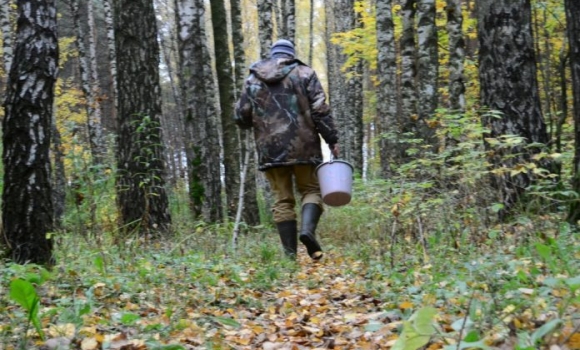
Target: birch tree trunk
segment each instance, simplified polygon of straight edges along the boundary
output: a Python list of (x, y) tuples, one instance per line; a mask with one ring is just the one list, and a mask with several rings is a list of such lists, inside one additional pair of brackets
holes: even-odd
[(276, 37), (281, 38), (285, 38), (286, 32), (284, 14), (285, 4), (286, 0), (272, 0), (272, 2), (274, 16), (273, 16), (276, 20)]
[(379, 149), (381, 165), (381, 175), (386, 178), (391, 174), (391, 167), (392, 157), (391, 150), (393, 147), (390, 143), (388, 134), (396, 134), (396, 118), (397, 106), (395, 93), (397, 88), (396, 83), (396, 73), (397, 68), (396, 61), (395, 40), (394, 25), (392, 13), (392, 0), (377, 0), (377, 40), (378, 56), (377, 73), (378, 79), (377, 102)]
[(362, 109), (363, 105), (362, 96), (362, 86), (363, 66), (361, 61), (348, 68), (346, 72), (341, 71), (348, 58), (342, 51), (341, 47), (330, 42), (331, 34), (339, 32), (343, 33), (354, 29), (357, 23), (354, 10), (354, 0), (346, 1), (332, 1), (326, 2), (327, 36), (329, 92), (329, 97), (339, 133), (339, 141), (341, 149), (341, 157), (351, 163), (357, 172), (362, 174), (363, 166), (363, 159), (362, 146), (363, 140)]
[[(573, 187), (576, 192), (580, 194), (580, 3), (575, 0), (565, 0), (567, 29), (567, 33), (570, 51), (570, 63), (572, 74), (572, 92), (573, 96), (575, 145), (574, 166), (574, 172)], [(575, 201), (571, 206), (568, 218), (569, 223), (577, 224), (580, 219), (580, 202)]]
[[(257, 198), (255, 153), (254, 146), (254, 138), (252, 130), (240, 131), (242, 140), (246, 140), (248, 137), (248, 142), (241, 141), (242, 148), (240, 153), (244, 156), (249, 152), (244, 185), (244, 201), (242, 216), (243, 220), (249, 225), (254, 226), (259, 225), (260, 221), (259, 212), (259, 206)], [(235, 88), (236, 86), (235, 100), (238, 100), (244, 82), (247, 69), (245, 59), (243, 30), (241, 13), (240, 0), (231, 0), (232, 36), (234, 56), (234, 76)]]
[(257, 0), (258, 21), (260, 44), (260, 58), (267, 58), (269, 55), (269, 51), (272, 45), (273, 41), (273, 34), (274, 32), (273, 27), (272, 4), (272, 0)]
[(284, 0), (285, 4), (284, 10), (285, 28), (285, 32), (284, 34), (286, 39), (296, 44), (296, 25), (295, 21), (296, 13), (296, 9), (295, 0)]
[(118, 0), (114, 2), (115, 24), (115, 38), (118, 69), (118, 119), (119, 123), (117, 193), (122, 223), (127, 230), (138, 230), (143, 233), (169, 230), (171, 218), (168, 208), (168, 199), (165, 187), (165, 178), (164, 145), (160, 126), (161, 110), (159, 74), (159, 47), (157, 39), (157, 28), (153, 0)]
[(102, 0), (103, 4), (106, 27), (106, 32), (109, 61), (109, 70), (111, 85), (110, 91), (112, 91), (110, 98), (113, 102), (113, 106), (110, 117), (113, 122), (112, 124), (116, 126), (117, 120), (117, 111), (118, 107), (117, 104), (118, 100), (117, 98), (118, 94), (117, 81), (117, 70), (114, 26), (114, 18), (110, 0)]
[(448, 91), (449, 95), (448, 108), (454, 113), (461, 113), (465, 111), (465, 81), (464, 72), (465, 50), (465, 43), (462, 29), (463, 19), (461, 4), (461, 0), (447, 0), (446, 12), (447, 16), (447, 22), (446, 27), (449, 38), (449, 62), (448, 66), (449, 72), (449, 76)]
[[(402, 0), (401, 4), (402, 8), (402, 32), (400, 41), (401, 53), (401, 111), (398, 125), (400, 133), (416, 133), (416, 128), (415, 126), (418, 119), (417, 112), (417, 100), (415, 79), (416, 73), (415, 17), (415, 0)], [(408, 144), (402, 142), (404, 137), (399, 135), (398, 140), (399, 140), (396, 154), (400, 164), (408, 158), (407, 152)]]
[[(6, 78), (10, 70), (11, 64), (13, 60), (13, 33), (11, 15), (12, 11), (11, 0), (0, 0), (0, 26), (2, 34), (3, 44), (3, 67)], [(4, 91), (3, 87), (0, 91)]]
[(46, 235), (53, 230), (53, 208), (52, 204), (50, 151), (52, 118), (54, 97), (54, 88), (58, 70), (58, 40), (56, 30), (57, 16), (55, 0), (40, 0), (36, 1), (18, 0), (18, 24), (14, 60), (10, 70), (3, 124), (3, 143), (4, 189), (2, 195), (3, 242), (7, 256), (17, 263), (51, 264), (53, 260), (53, 241)]
[(347, 101), (348, 111), (346, 115), (346, 125), (348, 129), (348, 134), (343, 141), (347, 146), (345, 157), (354, 167), (354, 171), (361, 175), (363, 174), (364, 160), (363, 153), (364, 135), (363, 114), (364, 106), (363, 83), (365, 67), (363, 61), (359, 61), (350, 73), (352, 74), (348, 82), (348, 90)]
[(99, 86), (98, 64), (97, 57), (97, 29), (95, 25), (94, 9), (93, 0), (87, 0), (88, 34), (88, 60), (90, 89), (94, 102), (94, 115), (92, 119), (88, 121), (90, 125), (92, 122), (93, 136), (95, 141), (97, 158), (96, 159), (96, 164), (100, 164), (106, 153), (106, 149), (103, 137), (102, 127), (103, 123), (102, 118), (102, 110), (100, 100), (101, 100), (100, 96), (101, 92)]
[(233, 219), (236, 213), (236, 209), (239, 201), (239, 194), (241, 163), (240, 155), (241, 141), (239, 138), (238, 128), (234, 121), (235, 90), (234, 79), (232, 71), (232, 64), (230, 56), (227, 13), (225, 7), (224, 0), (210, 0), (211, 8), (213, 32), (220, 107), (222, 132), (223, 156), (223, 164), (225, 171), (226, 197), (227, 203), (227, 214), (229, 218)]
[(437, 30), (435, 21), (436, 17), (435, 0), (417, 0), (417, 16), (418, 20), (417, 27), (418, 49), (417, 56), (418, 88), (418, 115), (419, 119), (417, 124), (418, 136), (424, 140), (426, 144), (431, 146), (432, 151), (437, 151), (437, 140), (434, 126), (431, 126), (430, 122), (433, 117), (438, 104), (438, 47)]
[(531, 143), (548, 144), (546, 128), (541, 111), (536, 74), (536, 63), (532, 37), (530, 0), (479, 0), (478, 5), (478, 30), (480, 49), (479, 63), (480, 93), (481, 104), (493, 111), (499, 111), (500, 115), (492, 116), (488, 113), (482, 116), (483, 125), (491, 131), (485, 138), (499, 138), (505, 135), (514, 135), (524, 138), (521, 145), (494, 150), (490, 162), (499, 172), (495, 179), (505, 209), (500, 215), (507, 214), (533, 180), (532, 174), (524, 172), (511, 176), (509, 171), (530, 161), (532, 154), (541, 151), (538, 147), (525, 147)]
[(214, 102), (215, 89), (212, 69), (207, 44), (204, 13), (205, 13), (204, 0), (175, 0), (178, 31), (178, 48), (180, 59), (180, 85), (183, 97), (186, 135), (186, 152), (188, 164), (188, 173), (190, 200), (192, 211), (195, 217), (202, 216), (206, 222), (220, 222), (223, 218), (223, 211), (221, 198), (220, 147), (217, 118)]
[[(79, 67), (81, 80), (81, 88), (86, 99), (87, 125), (88, 135), (90, 148), (94, 164), (102, 164), (103, 158), (105, 153), (103, 145), (101, 125), (101, 118), (100, 105), (97, 100), (95, 94), (95, 87), (98, 83), (98, 79), (96, 69), (95, 41), (91, 27), (91, 21), (94, 27), (94, 18), (91, 19), (92, 15), (92, 5), (91, 0), (88, 1), (89, 27), (89, 32), (86, 36), (80, 19), (78, 0), (70, 0), (69, 4), (77, 36), (75, 40), (78, 52)], [(89, 53), (87, 56), (87, 49), (84, 41), (85, 37), (89, 38)]]

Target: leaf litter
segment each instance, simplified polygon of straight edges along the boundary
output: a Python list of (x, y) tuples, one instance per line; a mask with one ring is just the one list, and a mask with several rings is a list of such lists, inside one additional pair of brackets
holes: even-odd
[[(37, 275), (38, 268), (32, 266), (24, 273), (13, 266), (4, 269), (0, 298), (0, 349), (18, 349), (24, 340), (38, 349), (109, 349), (113, 350), (172, 349), (264, 349), (268, 350), (335, 349), (416, 349), (413, 344), (405, 342), (401, 337), (421, 337), (425, 349), (504, 348), (528, 343), (533, 350), (540, 344), (551, 349), (580, 349), (578, 276), (546, 276), (544, 264), (511, 257), (504, 261), (465, 262), (458, 258), (448, 259), (449, 266), (435, 267), (415, 259), (399, 270), (391, 270), (381, 261), (373, 262), (357, 260), (356, 256), (329, 251), (321, 262), (313, 263), (302, 253), (296, 264), (273, 258), (269, 261), (236, 261), (230, 258), (208, 259), (184, 255), (180, 257), (147, 256), (135, 257), (133, 261), (110, 262), (106, 272), (100, 263), (86, 263), (84, 271), (62, 264), (48, 280), (34, 283), (40, 296), (40, 313), (45, 340), (27, 323), (25, 311), (6, 297), (7, 281)], [(412, 319), (423, 324), (415, 336)], [(421, 319), (420, 312), (429, 314), (433, 319)]]

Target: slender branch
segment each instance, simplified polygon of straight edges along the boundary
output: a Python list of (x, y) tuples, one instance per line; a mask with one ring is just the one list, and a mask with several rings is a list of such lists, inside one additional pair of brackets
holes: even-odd
[(249, 163), (250, 157), (250, 131), (245, 131), (244, 139), (245, 147), (246, 152), (245, 152), (243, 165), (240, 177), (239, 197), (238, 206), (236, 214), (233, 232), (232, 243), (233, 250), (235, 251), (237, 245), (237, 241), (239, 234), (239, 229), (243, 210), (244, 202), (245, 181)]

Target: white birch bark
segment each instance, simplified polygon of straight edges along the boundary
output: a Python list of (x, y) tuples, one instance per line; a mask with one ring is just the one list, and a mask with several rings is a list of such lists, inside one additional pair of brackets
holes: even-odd
[(13, 49), (13, 34), (11, 16), (12, 13), (11, 0), (0, 0), (0, 27), (2, 32), (3, 46), (3, 56), (4, 70), (6, 77), (10, 69), (14, 54)]
[(378, 115), (378, 133), (380, 140), (379, 145), (379, 149), (381, 164), (381, 174), (385, 177), (389, 176), (391, 170), (392, 154), (396, 147), (389, 147), (389, 140), (387, 134), (396, 132), (396, 114), (397, 110), (396, 95), (396, 71), (397, 67), (396, 62), (395, 40), (394, 25), (392, 11), (392, 0), (377, 0), (377, 37), (378, 59), (377, 69), (378, 81), (377, 99)]
[(400, 124), (400, 132), (415, 132), (415, 121), (417, 118), (417, 108), (416, 104), (417, 98), (415, 87), (415, 82), (416, 68), (415, 64), (416, 60), (415, 33), (415, 0), (402, 0), (402, 33), (400, 41), (401, 51), (401, 102), (402, 106)]
[(257, 0), (258, 21), (260, 42), (260, 57), (265, 58), (269, 56), (269, 51), (272, 45), (273, 41), (273, 27), (272, 4), (272, 0)]
[[(93, 83), (91, 77), (90, 57), (87, 57), (87, 49), (84, 41), (85, 35), (84, 29), (80, 22), (79, 8), (79, 4), (78, 0), (70, 0), (69, 5), (73, 17), (73, 21), (77, 35), (75, 42), (77, 47), (81, 82), (81, 88), (86, 99), (87, 125), (90, 148), (93, 159), (96, 164), (100, 164), (104, 153), (102, 150), (102, 139), (100, 117), (100, 110), (94, 95)], [(92, 37), (91, 32), (87, 36)]]
[(206, 38), (203, 0), (175, 0), (178, 30), (178, 49), (180, 57), (181, 89), (183, 98), (186, 130), (189, 136), (186, 151), (188, 162), (189, 189), (191, 205), (194, 216), (200, 216), (209, 222), (215, 222), (223, 220), (223, 214), (221, 198), (220, 165), (220, 144), (218, 132), (218, 122), (214, 98), (215, 90), (212, 67)]
[(116, 116), (118, 107), (117, 98), (118, 94), (117, 81), (117, 73), (116, 54), (115, 41), (114, 24), (114, 20), (111, 3), (111, 0), (102, 0), (103, 4), (107, 36), (107, 44), (109, 60), (109, 69), (111, 77), (111, 86), (112, 95), (111, 97), (114, 102), (114, 107), (112, 113), (112, 119), (116, 121)]

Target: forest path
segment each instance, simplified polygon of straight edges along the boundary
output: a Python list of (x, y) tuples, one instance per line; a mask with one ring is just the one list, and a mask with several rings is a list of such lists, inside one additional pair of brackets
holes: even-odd
[(264, 309), (252, 316), (237, 318), (242, 326), (225, 337), (240, 345), (239, 349), (253, 349), (260, 348), (268, 350), (285, 349), (382, 349), (392, 346), (396, 339), (396, 329), (401, 323), (396, 313), (388, 312), (388, 301), (378, 300), (369, 293), (366, 267), (358, 261), (351, 260), (328, 251), (320, 262), (314, 262), (307, 256), (306, 251), (300, 248), (297, 262), (299, 267), (289, 283), (273, 290), (255, 295), (264, 305)]

